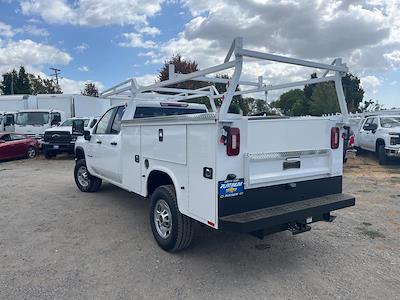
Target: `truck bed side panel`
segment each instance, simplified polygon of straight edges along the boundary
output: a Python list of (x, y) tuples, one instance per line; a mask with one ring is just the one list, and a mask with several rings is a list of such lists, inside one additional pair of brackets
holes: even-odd
[[(215, 177), (216, 176), (215, 165), (216, 150), (215, 147), (217, 143), (216, 130), (216, 124), (210, 124), (192, 125), (192, 124), (188, 126), (188, 171), (189, 181), (188, 190), (190, 191), (189, 196), (189, 212), (205, 223), (209, 221), (216, 224), (217, 207)], [(212, 174), (211, 178), (206, 178), (204, 175), (204, 168), (208, 168), (212, 169)]]

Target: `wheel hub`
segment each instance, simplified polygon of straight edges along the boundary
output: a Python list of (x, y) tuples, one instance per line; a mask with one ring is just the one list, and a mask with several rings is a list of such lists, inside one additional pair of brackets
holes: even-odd
[(167, 239), (170, 235), (172, 230), (172, 215), (169, 206), (165, 200), (161, 199), (157, 201), (157, 202), (154, 209), (154, 221), (157, 232), (163, 239)]
[(77, 175), (79, 183), (84, 187), (87, 187), (89, 184), (89, 177), (87, 169), (85, 166), (81, 166), (78, 170)]

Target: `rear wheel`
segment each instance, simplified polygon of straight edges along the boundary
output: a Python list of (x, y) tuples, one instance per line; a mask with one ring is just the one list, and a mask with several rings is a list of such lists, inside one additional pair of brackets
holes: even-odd
[(388, 160), (388, 158), (386, 154), (385, 147), (385, 146), (381, 144), (381, 145), (378, 146), (378, 156), (379, 164), (382, 165), (386, 165)]
[(27, 156), (28, 158), (32, 158), (36, 157), (37, 153), (37, 151), (35, 147), (31, 146), (29, 146), (27, 150)]
[(87, 169), (86, 163), (84, 159), (80, 159), (82, 160), (78, 160), (75, 166), (74, 172), (74, 176), (76, 184), (81, 191), (84, 192), (95, 192), (99, 190), (101, 186), (102, 180), (92, 175), (91, 175)]
[(157, 188), (154, 192), (151, 197), (150, 223), (154, 238), (155, 238), (159, 246), (163, 249), (170, 252), (175, 252), (187, 248), (191, 243), (193, 239), (195, 229), (194, 226), (194, 221), (190, 218), (180, 213), (177, 205), (176, 194), (173, 185), (165, 185)]

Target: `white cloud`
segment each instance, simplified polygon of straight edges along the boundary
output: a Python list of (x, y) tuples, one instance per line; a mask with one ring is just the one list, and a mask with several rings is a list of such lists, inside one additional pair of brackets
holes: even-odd
[(84, 43), (82, 43), (79, 45), (75, 47), (75, 50), (80, 53), (82, 53), (88, 49), (89, 47), (89, 45), (83, 42)]
[(159, 63), (164, 58), (172, 53), (178, 52), (185, 56), (189, 56), (195, 59), (201, 67), (212, 64), (216, 61), (221, 62), (232, 40), (237, 36), (243, 36), (246, 47), (263, 51), (308, 59), (330, 62), (333, 58), (342, 56), (353, 72), (362, 73), (378, 70), (385, 70), (392, 67), (392, 62), (387, 59), (384, 54), (400, 48), (400, 1), (343, 1), (317, 0), (303, 1), (299, 0), (281, 1), (248, 1), (230, 0), (212, 1), (184, 0), (184, 5), (189, 9), (193, 16), (192, 20), (188, 23), (178, 37), (170, 40), (162, 45), (158, 57), (152, 57), (149, 62)]
[(60, 85), (63, 92), (68, 94), (79, 93), (84, 90), (85, 84), (88, 83), (94, 83), (97, 87), (100, 90), (104, 89), (104, 85), (101, 82), (97, 81), (90, 80), (80, 81), (74, 80), (67, 78), (63, 78), (59, 80)]
[(361, 86), (362, 86), (365, 92), (364, 99), (368, 99), (375, 98), (376, 95), (379, 87), (382, 85), (383, 81), (383, 80), (373, 75), (369, 75), (360, 78), (361, 82)]
[(90, 69), (86, 66), (85, 65), (78, 67), (78, 70), (82, 72), (88, 72), (89, 70)]
[(153, 84), (157, 81), (157, 75), (151, 74), (146, 74), (144, 75), (135, 77), (135, 80), (136, 78), (138, 84), (142, 86), (145, 86)]
[(35, 25), (26, 25), (22, 27), (15, 29), (15, 33), (25, 33), (34, 36), (38, 36), (45, 37), (50, 35), (50, 33), (44, 28), (38, 27)]
[(155, 48), (156, 44), (154, 41), (150, 41), (150, 40), (145, 41), (142, 39), (142, 35), (137, 33), (123, 33), (123, 37), (125, 41), (124, 41), (117, 44), (123, 47), (142, 48)]
[(161, 4), (164, 0), (115, 0), (111, 1), (107, 0), (78, 0), (73, 3), (63, 0), (23, 0), (20, 4), (23, 15), (39, 15), (45, 22), (56, 24), (67, 24), (97, 26), (109, 25), (140, 24), (147, 24), (147, 17), (153, 16), (161, 10)]
[(159, 29), (155, 27), (152, 27), (146, 26), (144, 27), (139, 27), (135, 29), (140, 33), (145, 34), (152, 36), (155, 36), (160, 34), (161, 33)]
[(0, 21), (0, 36), (6, 37), (7, 38), (12, 37), (15, 33), (10, 25), (7, 24)]
[(33, 40), (25, 39), (27, 40), (11, 41), (7, 42), (0, 46), (0, 66), (40, 65), (47, 64), (68, 64), (73, 58), (67, 53), (53, 46), (43, 44), (32, 41)]

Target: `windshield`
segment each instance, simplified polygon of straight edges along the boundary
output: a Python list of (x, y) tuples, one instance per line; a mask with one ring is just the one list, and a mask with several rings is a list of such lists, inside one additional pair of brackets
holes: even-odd
[[(63, 122), (60, 126), (71, 126), (73, 125), (73, 121), (75, 120), (79, 120), (77, 119), (67, 119), (67, 120)], [(88, 127), (89, 123), (89, 119), (80, 119), (84, 121), (84, 127)]]
[(381, 120), (381, 126), (384, 128), (400, 127), (400, 117), (382, 117)]
[(49, 113), (47, 112), (19, 112), (18, 114), (17, 112), (16, 123), (18, 125), (43, 125), (49, 123)]

